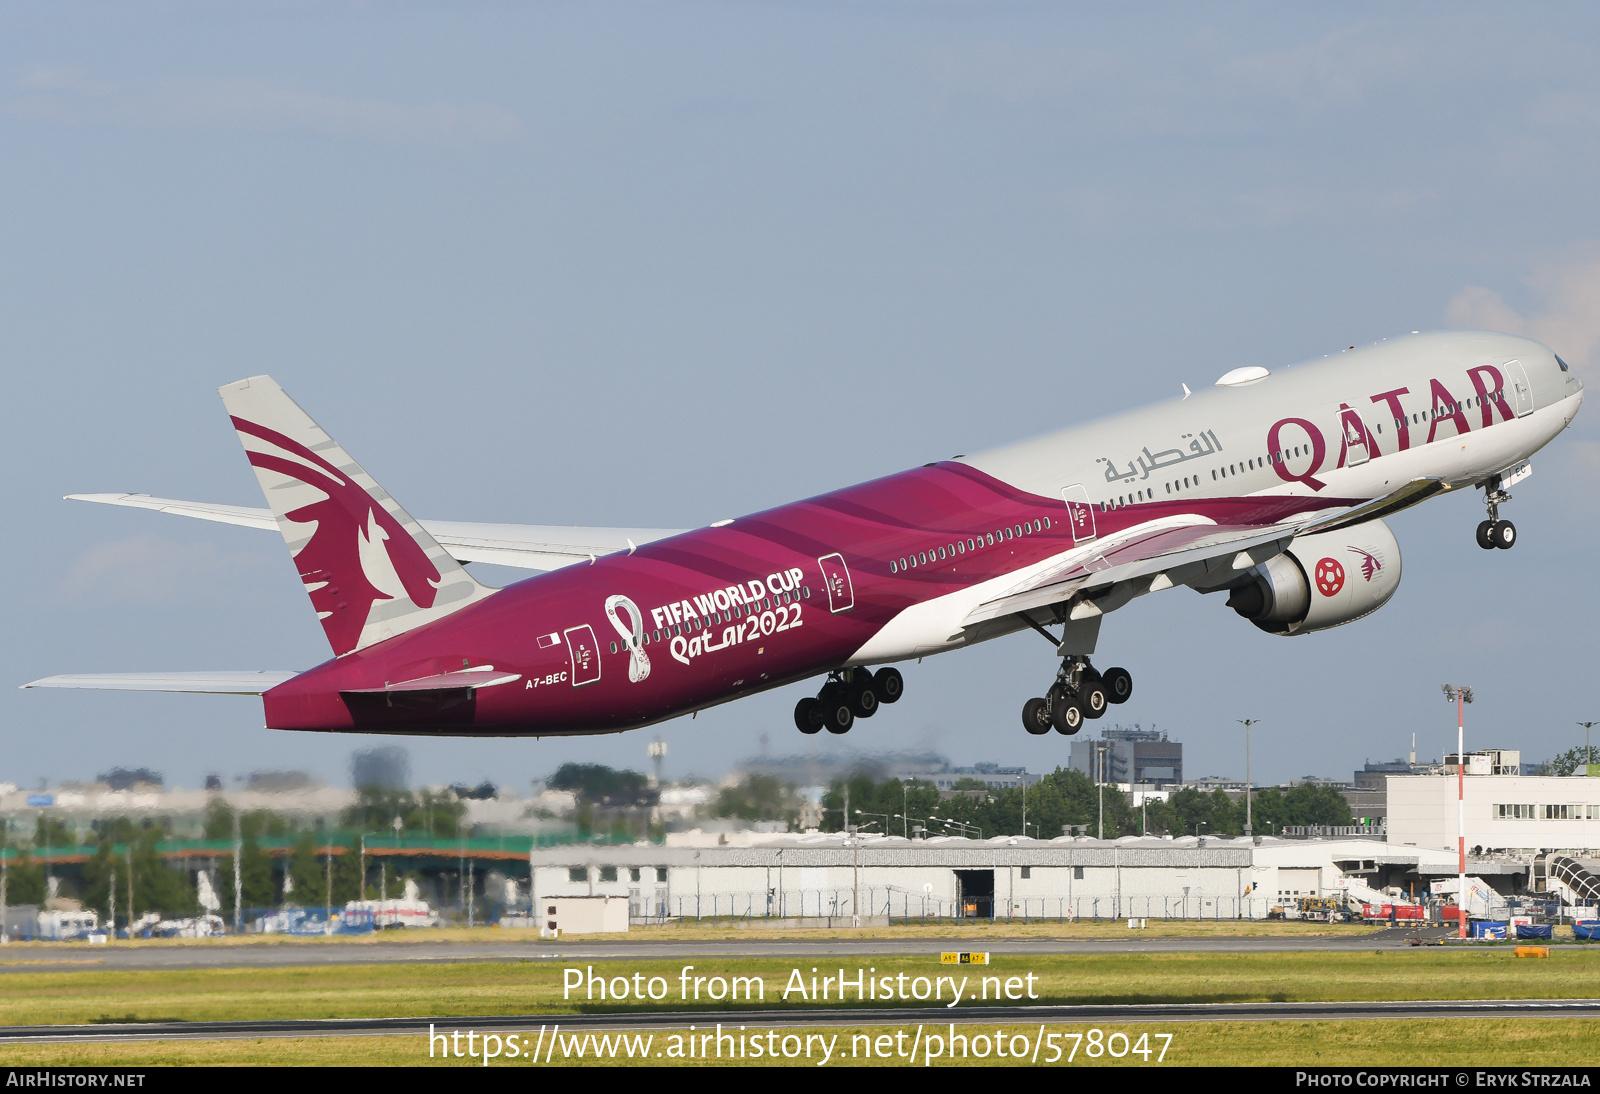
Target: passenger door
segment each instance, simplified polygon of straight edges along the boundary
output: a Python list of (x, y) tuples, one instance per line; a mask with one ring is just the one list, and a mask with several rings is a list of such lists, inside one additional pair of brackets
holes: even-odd
[(1531, 412), (1534, 406), (1533, 395), (1526, 372), (1518, 361), (1510, 361), (1505, 366), (1505, 374), (1515, 415), (1520, 418)]
[(1067, 527), (1075, 545), (1093, 541), (1097, 536), (1093, 505), (1085, 487), (1080, 484), (1074, 484), (1063, 488), (1062, 492), (1067, 510)]
[(572, 685), (578, 687), (597, 682), (601, 675), (599, 648), (591, 626), (586, 624), (566, 629), (565, 636), (568, 650)]
[(827, 591), (831, 613), (837, 614), (853, 608), (853, 586), (847, 566), (841, 554), (835, 553), (818, 559), (824, 587)]

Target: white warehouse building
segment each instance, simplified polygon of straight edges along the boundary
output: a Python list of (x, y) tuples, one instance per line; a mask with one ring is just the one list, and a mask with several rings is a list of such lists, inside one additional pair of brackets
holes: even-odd
[[(1468, 849), (1517, 855), (1533, 855), (1557, 851), (1581, 853), (1600, 849), (1600, 778), (1475, 774), (1470, 769), (1464, 780), (1466, 842)], [(1397, 846), (1456, 851), (1458, 844), (1458, 783), (1455, 774), (1441, 775), (1390, 776), (1387, 780), (1389, 842)]]
[(579, 896), (626, 897), (633, 917), (736, 917), (792, 919), (960, 917), (989, 918), (1262, 918), (1297, 897), (1353, 892), (1366, 901), (1416, 891), (1418, 877), (1454, 870), (1455, 853), (1389, 847), (1372, 839), (1308, 840), (1225, 838), (1022, 839), (1017, 837), (908, 839), (870, 835), (853, 841), (837, 834), (781, 834), (742, 846), (582, 845), (536, 849), (532, 854), (533, 892), (540, 899)]

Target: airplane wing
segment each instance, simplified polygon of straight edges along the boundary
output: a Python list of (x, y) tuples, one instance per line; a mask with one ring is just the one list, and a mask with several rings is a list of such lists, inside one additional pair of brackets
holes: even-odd
[[(1105, 590), (1146, 577), (1152, 580), (1127, 597), (1187, 583), (1211, 585), (1223, 582), (1280, 553), (1304, 526), (1303, 522), (1269, 527), (1218, 525), (1203, 517), (1160, 520), (1120, 536), (1098, 541), (974, 608), (963, 621), (968, 625), (1066, 601), (1082, 591)], [(1076, 618), (1102, 613), (1089, 599), (1073, 611)]]
[[(553, 570), (679, 534), (679, 529), (609, 528), (500, 524), (422, 520), (418, 522), (456, 561), (489, 563), (541, 571)], [(67, 494), (67, 499), (146, 509), (244, 527), (277, 531), (277, 525), (269, 509), (167, 499), (139, 493)]]
[(299, 674), (292, 670), (242, 670), (162, 673), (120, 673), (59, 675), (47, 677), (24, 684), (22, 688), (58, 688), (244, 695), (259, 695)]
[(966, 626), (1067, 601), (1082, 592), (1101, 595), (1084, 597), (1072, 610), (1072, 619), (1087, 618), (1121, 606), (1135, 596), (1185, 583), (1207, 592), (1230, 583), (1235, 577), (1284, 551), (1295, 536), (1340, 529), (1395, 513), (1450, 488), (1439, 478), (1419, 478), (1367, 503), (1310, 513), (1273, 525), (1220, 525), (1200, 515), (1168, 517), (1095, 541), (973, 609), (963, 621)]

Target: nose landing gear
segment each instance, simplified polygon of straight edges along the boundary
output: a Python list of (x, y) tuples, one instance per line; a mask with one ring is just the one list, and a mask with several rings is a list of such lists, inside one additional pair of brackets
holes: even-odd
[(902, 675), (893, 667), (883, 667), (875, 673), (865, 668), (853, 668), (832, 672), (816, 698), (803, 698), (796, 705), (794, 717), (797, 728), (804, 734), (814, 734), (825, 728), (834, 735), (848, 733), (857, 718), (870, 718), (882, 704), (892, 704), (902, 696), (904, 687)]

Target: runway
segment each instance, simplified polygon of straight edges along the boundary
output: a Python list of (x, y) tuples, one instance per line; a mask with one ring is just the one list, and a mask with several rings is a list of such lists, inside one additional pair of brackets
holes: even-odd
[(627, 940), (447, 942), (407, 941), (336, 942), (288, 941), (241, 945), (179, 942), (165, 945), (50, 946), (11, 945), (0, 951), (0, 974), (63, 971), (74, 969), (141, 970), (196, 968), (258, 968), (405, 963), (503, 962), (511, 961), (558, 962), (629, 959), (728, 958), (850, 959), (892, 955), (934, 954), (947, 950), (982, 950), (999, 955), (1340, 952), (1409, 948), (1410, 940), (1425, 933), (1412, 929), (1387, 929), (1357, 936), (1141, 938), (1135, 931), (1126, 939), (984, 939), (962, 938), (853, 939), (830, 938), (802, 939)]
[(614, 1030), (714, 1031), (718, 1025), (736, 1030), (829, 1026), (936, 1026), (948, 1024), (1029, 1025), (1306, 1021), (1404, 1019), (1600, 1018), (1600, 999), (1559, 999), (1555, 1000), (1508, 1000), (1190, 1004), (1128, 1004), (961, 1007), (860, 1007), (772, 1010), (643, 1011), (630, 1013), (214, 1022), (165, 1022), (68, 1026), (0, 1027), (0, 1044), (330, 1037), (407, 1036), (473, 1031), (532, 1039), (557, 1026), (567, 1032)]

